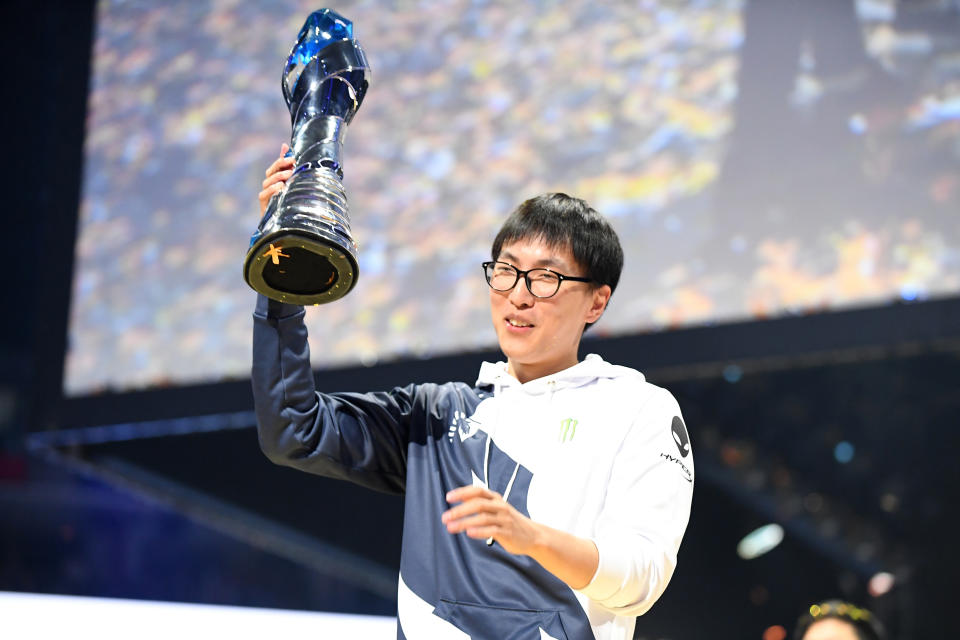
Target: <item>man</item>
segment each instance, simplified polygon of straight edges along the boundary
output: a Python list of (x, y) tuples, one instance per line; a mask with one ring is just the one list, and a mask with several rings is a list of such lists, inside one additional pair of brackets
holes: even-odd
[[(624, 255), (611, 226), (583, 201), (558, 193), (525, 201), (508, 219), (493, 243), (492, 260), (482, 265), (488, 284), (492, 319), (506, 362), (483, 363), (475, 386), (459, 383), (410, 385), (386, 393), (315, 393), (302, 308), (259, 298), (255, 314), (253, 383), (261, 447), (273, 462), (387, 491), (406, 493), (398, 604), (398, 638), (567, 638), (630, 639), (636, 621), (662, 594), (674, 570), (678, 548), (689, 517), (694, 473), (689, 438), (676, 402), (668, 392), (646, 382), (640, 372), (606, 363), (595, 354), (578, 363), (578, 347), (585, 328), (600, 318), (619, 279)], [(260, 196), (261, 210), (289, 176), (292, 160), (281, 157), (268, 170)]]

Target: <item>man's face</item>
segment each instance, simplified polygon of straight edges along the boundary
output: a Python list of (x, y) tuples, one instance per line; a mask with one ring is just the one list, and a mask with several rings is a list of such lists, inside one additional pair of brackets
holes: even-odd
[(832, 618), (828, 618), (819, 621), (810, 626), (804, 635), (802, 640), (859, 640), (856, 631), (851, 624), (842, 620)]
[[(549, 298), (538, 298), (531, 295), (522, 277), (512, 290), (503, 292), (490, 289), (491, 315), (501, 349), (507, 358), (510, 372), (522, 382), (556, 373), (577, 363), (577, 352), (584, 325), (599, 319), (611, 294), (610, 286), (597, 287), (590, 283), (564, 281), (555, 295)], [(544, 267), (569, 276), (586, 277), (585, 269), (576, 262), (569, 247), (560, 249), (550, 247), (538, 239), (521, 239), (502, 247), (498, 260), (512, 265), (521, 271)]]

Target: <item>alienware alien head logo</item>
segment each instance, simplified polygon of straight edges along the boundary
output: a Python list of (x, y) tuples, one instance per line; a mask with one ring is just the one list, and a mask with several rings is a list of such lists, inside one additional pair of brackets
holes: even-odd
[(674, 440), (678, 447), (681, 457), (687, 457), (690, 451), (689, 441), (689, 437), (683, 421), (679, 416), (674, 416), (672, 423), (672, 435)]

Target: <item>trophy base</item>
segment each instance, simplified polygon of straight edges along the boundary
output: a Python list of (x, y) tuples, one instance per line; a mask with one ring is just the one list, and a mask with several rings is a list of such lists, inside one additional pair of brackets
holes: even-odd
[(248, 252), (244, 267), (244, 277), (254, 290), (272, 299), (291, 304), (304, 305), (317, 305), (332, 302), (346, 295), (356, 283), (358, 267), (355, 257), (341, 245), (321, 237), (281, 231), (261, 238)]

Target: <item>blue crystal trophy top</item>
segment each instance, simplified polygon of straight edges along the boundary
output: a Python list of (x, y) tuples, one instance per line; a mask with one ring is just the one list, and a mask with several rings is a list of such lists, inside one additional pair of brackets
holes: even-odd
[(364, 51), (353, 35), (353, 23), (330, 9), (320, 9), (308, 17), (288, 58), (282, 74), (282, 91), (291, 116), (292, 130), (291, 150), (295, 160), (294, 171), (282, 192), (272, 198), (251, 241), (244, 265), (244, 279), (255, 290), (273, 299), (293, 304), (310, 305), (331, 302), (344, 296), (352, 289), (358, 277), (357, 246), (351, 235), (349, 211), (342, 181), (342, 145), (346, 128), (359, 108), (368, 87), (369, 68)]

